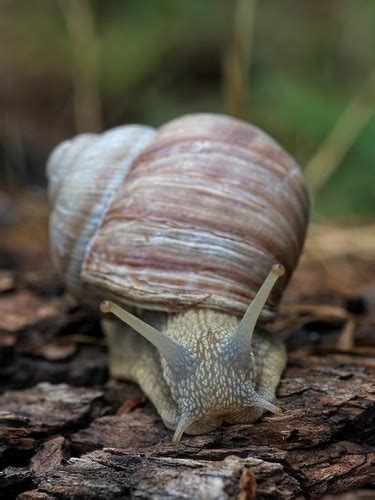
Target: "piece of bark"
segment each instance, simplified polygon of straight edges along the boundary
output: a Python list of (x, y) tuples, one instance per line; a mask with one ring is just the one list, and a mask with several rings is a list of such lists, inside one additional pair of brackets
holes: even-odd
[(25, 328), (29, 328), (34, 326), (39, 322), (48, 318), (53, 318), (59, 316), (59, 311), (54, 302), (47, 302), (39, 298), (33, 294), (25, 290), (21, 290), (12, 294), (4, 295), (0, 297), (0, 329), (11, 332), (19, 331)]
[(108, 498), (121, 497), (160, 498), (227, 499), (234, 498), (243, 491), (242, 473), (249, 468), (257, 481), (258, 498), (296, 498), (301, 492), (298, 482), (287, 473), (282, 465), (251, 458), (228, 457), (222, 461), (209, 461), (186, 459), (175, 459), (144, 456), (110, 448), (93, 452), (82, 457), (70, 459), (66, 466), (50, 474), (39, 484), (38, 491), (65, 498)]
[(0, 294), (14, 290), (16, 286), (16, 277), (14, 273), (10, 271), (2, 270), (0, 272)]
[(52, 498), (54, 498), (49, 495), (45, 493), (40, 492), (33, 490), (29, 491), (27, 491), (22, 493), (17, 496), (17, 500), (47, 500)]
[(78, 347), (77, 343), (70, 341), (64, 341), (64, 338), (60, 338), (59, 341), (49, 342), (39, 347), (32, 352), (36, 356), (40, 356), (49, 361), (60, 361), (64, 360), (71, 359), (77, 351)]
[[(139, 387), (139, 386), (134, 383), (127, 381), (122, 381), (110, 378), (106, 384), (104, 390), (104, 396), (109, 405), (114, 409), (113, 413), (117, 413), (121, 407), (126, 401), (143, 400), (146, 402), (147, 400), (144, 394)], [(148, 409), (145, 404), (143, 407), (144, 411)], [(153, 409), (151, 403), (148, 405)], [(151, 412), (155, 413), (154, 411)]]
[[(0, 367), (4, 366), (8, 363), (9, 359), (12, 359), (14, 354), (14, 348), (17, 340), (15, 335), (10, 332), (0, 331)], [(1, 367), (0, 369), (0, 379), (1, 377)], [(0, 385), (1, 387), (1, 382)]]
[(8, 499), (15, 498), (18, 493), (30, 488), (33, 484), (32, 477), (32, 473), (24, 468), (10, 466), (0, 471), (0, 498)]
[[(62, 436), (58, 436), (41, 444), (39, 449), (32, 459), (30, 467), (6, 467), (0, 474), (0, 498), (15, 498), (18, 493), (26, 490), (31, 487), (36, 486), (39, 480), (62, 465), (65, 461), (67, 457), (66, 443)], [(44, 493), (30, 491), (25, 493), (20, 493), (17, 498), (22, 498), (39, 499), (50, 498)]]
[(62, 294), (64, 289), (61, 278), (54, 272), (28, 271), (24, 277), (25, 283), (28, 289), (40, 296), (48, 298), (51, 298), (51, 296), (58, 296)]
[(293, 471), (294, 477), (298, 477), (306, 495), (312, 494), (316, 498), (320, 498), (326, 494), (339, 494), (344, 492), (369, 487), (375, 487), (375, 449), (366, 445), (360, 445), (356, 443), (345, 441), (340, 441), (329, 445), (325, 447), (312, 450), (294, 450), (289, 453), (286, 460), (288, 466), (288, 470)]
[(34, 450), (40, 441), (53, 433), (66, 431), (88, 422), (105, 411), (105, 405), (101, 392), (93, 389), (72, 387), (65, 384), (55, 385), (47, 383), (41, 383), (31, 389), (20, 391), (9, 391), (0, 396), (0, 443), (8, 448), (9, 454), (20, 451)]
[(41, 444), (37, 453), (32, 457), (30, 466), (34, 476), (37, 478), (43, 478), (48, 473), (60, 467), (68, 458), (68, 453), (66, 441), (62, 436), (57, 436)]
[(126, 399), (117, 411), (117, 415), (122, 416), (120, 415), (126, 414), (132, 412), (143, 404), (145, 403), (145, 396), (141, 396), (140, 398), (136, 399)]
[(323, 497), (323, 500), (373, 500), (374, 498), (374, 490), (366, 490), (362, 489), (360, 490), (352, 491), (348, 493), (341, 495), (327, 495)]
[(158, 447), (164, 444), (169, 444), (170, 438), (170, 431), (167, 430), (161, 420), (155, 413), (151, 416), (139, 411), (118, 415), (105, 416), (94, 420), (88, 427), (77, 432), (70, 437), (70, 441), (74, 450), (78, 453), (83, 453), (104, 447), (111, 447), (115, 448), (140, 450), (146, 448)]
[[(64, 382), (78, 386), (91, 386), (105, 383), (108, 377), (108, 370), (106, 350), (102, 347), (88, 346), (80, 346), (78, 350), (74, 356), (54, 362), (49, 361), (41, 358), (28, 355), (20, 355), (15, 353), (7, 358), (7, 362), (0, 366), (0, 392), (6, 390), (15, 390), (32, 386), (40, 382), (45, 381), (56, 384)], [(11, 353), (9, 347), (7, 352)]]

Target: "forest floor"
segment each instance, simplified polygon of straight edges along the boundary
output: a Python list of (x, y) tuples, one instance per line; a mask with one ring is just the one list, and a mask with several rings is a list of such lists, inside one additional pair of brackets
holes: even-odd
[(278, 319), (269, 327), (288, 335), (289, 361), (277, 394), (282, 415), (267, 415), (253, 425), (229, 425), (203, 436), (184, 436), (179, 446), (171, 445), (172, 432), (166, 429), (152, 406), (134, 384), (113, 380), (108, 375), (106, 348), (98, 320), (81, 309), (65, 293), (49, 264), (47, 234), (47, 206), (36, 196), (23, 198), (19, 203), (0, 197), (0, 498), (36, 499), (59, 498), (195, 498), (199, 499), (322, 498), (354, 492), (350, 498), (375, 498), (375, 270), (373, 266), (375, 228), (366, 226), (353, 229), (330, 226), (312, 226), (301, 262), (288, 288)]

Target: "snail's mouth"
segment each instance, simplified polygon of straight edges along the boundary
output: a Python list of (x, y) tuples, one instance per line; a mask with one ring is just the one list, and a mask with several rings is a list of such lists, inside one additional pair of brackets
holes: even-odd
[(197, 435), (209, 433), (216, 430), (218, 428), (224, 423), (233, 425), (234, 424), (249, 424), (259, 419), (259, 418), (264, 412), (263, 408), (251, 407), (239, 407), (222, 413), (214, 412), (209, 412), (203, 416), (192, 418), (190, 423), (184, 428), (183, 433), (190, 435)]
[(206, 416), (196, 419), (186, 428), (185, 432), (186, 434), (195, 435), (205, 434), (213, 431), (220, 427), (224, 420), (224, 416), (214, 416), (208, 415), (210, 416)]

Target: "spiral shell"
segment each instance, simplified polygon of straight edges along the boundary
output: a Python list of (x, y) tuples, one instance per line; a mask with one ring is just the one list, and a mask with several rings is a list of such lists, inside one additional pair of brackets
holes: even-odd
[[(172, 311), (194, 307), (212, 308), (239, 314), (244, 311), (264, 280), (273, 264), (279, 261), (286, 269), (286, 277), (280, 280), (269, 300), (266, 310), (273, 311), (279, 302), (283, 290), (297, 263), (303, 244), (308, 215), (308, 198), (300, 170), (294, 160), (272, 139), (258, 128), (232, 118), (210, 114), (198, 114), (181, 117), (162, 126), (133, 160), (123, 182), (119, 181), (111, 200), (100, 204), (108, 208), (78, 244), (79, 250), (73, 260), (73, 267), (82, 266), (81, 278), (100, 297), (112, 298), (120, 303), (133, 304), (145, 308)], [(86, 204), (77, 200), (73, 202), (79, 215)], [(93, 166), (93, 155), (86, 150), (86, 162)], [(77, 178), (69, 183), (74, 188), (78, 182), (79, 171), (73, 173)], [(67, 189), (65, 196), (59, 195), (59, 200), (71, 199)], [(82, 264), (83, 243), (88, 243)], [(106, 152), (112, 151), (112, 159), (117, 156), (110, 145)], [(51, 220), (52, 232), (58, 217)], [(64, 246), (65, 259), (69, 250)], [(64, 210), (59, 209), (57, 215), (63, 214)], [(101, 140), (104, 148), (105, 134)]]
[(155, 132), (152, 128), (138, 125), (129, 125), (112, 129), (102, 134), (82, 134), (57, 146), (48, 160), (47, 173), (49, 180), (49, 198), (53, 208), (50, 219), (50, 244), (53, 263), (64, 279), (68, 289), (73, 295), (90, 304), (97, 301), (92, 291), (87, 291), (83, 285), (80, 276), (83, 260), (89, 243), (99, 227), (113, 196), (118, 190), (133, 160), (151, 139)]

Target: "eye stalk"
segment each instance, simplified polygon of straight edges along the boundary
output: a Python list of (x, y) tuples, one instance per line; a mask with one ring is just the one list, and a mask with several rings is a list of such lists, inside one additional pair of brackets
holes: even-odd
[(179, 377), (181, 372), (185, 370), (191, 371), (195, 365), (194, 357), (190, 350), (185, 346), (178, 343), (157, 329), (143, 321), (118, 305), (110, 301), (103, 301), (100, 306), (102, 313), (111, 313), (136, 331), (156, 347), (159, 352), (165, 359), (170, 369)]
[(226, 358), (229, 363), (244, 367), (249, 363), (249, 358), (251, 354), (251, 345), (253, 333), (257, 322), (262, 311), (275, 284), (279, 277), (285, 273), (285, 268), (280, 264), (275, 264), (271, 269), (268, 275), (246, 311), (236, 331), (225, 343), (222, 350), (223, 357)]
[(279, 277), (281, 277), (285, 272), (285, 268), (280, 264), (274, 264), (272, 267), (268, 275), (251, 303), (245, 313), (238, 328), (238, 338), (243, 337), (247, 338), (250, 345), (255, 326), (264, 307), (271, 293), (273, 288)]

